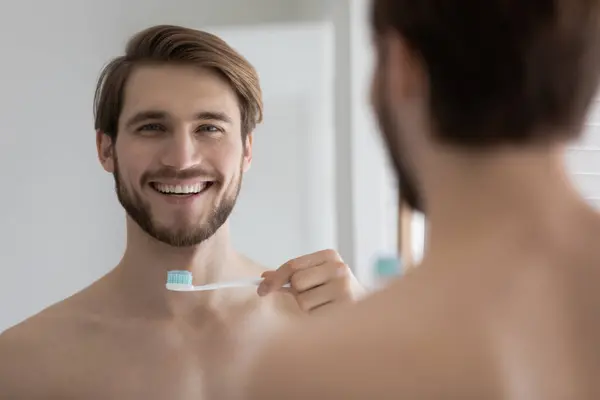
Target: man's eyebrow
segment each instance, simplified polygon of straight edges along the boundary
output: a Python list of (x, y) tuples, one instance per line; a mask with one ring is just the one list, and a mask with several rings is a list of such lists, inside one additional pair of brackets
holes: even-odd
[[(163, 111), (155, 110), (148, 110), (144, 111), (141, 111), (135, 114), (127, 121), (126, 126), (130, 128), (135, 125), (145, 121), (152, 120), (162, 120), (167, 119), (168, 113)], [(196, 120), (214, 120), (224, 122), (230, 124), (232, 123), (232, 119), (226, 114), (222, 112), (210, 111), (204, 111), (196, 114), (195, 117)]]
[(230, 124), (232, 123), (232, 119), (226, 114), (222, 112), (204, 111), (196, 114), (196, 119), (199, 120), (215, 120), (223, 122)]

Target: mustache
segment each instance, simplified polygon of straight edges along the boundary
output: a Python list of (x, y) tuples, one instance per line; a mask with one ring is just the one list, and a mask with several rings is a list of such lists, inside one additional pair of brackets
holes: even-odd
[(160, 169), (146, 172), (142, 175), (141, 180), (143, 184), (157, 180), (164, 179), (172, 179), (176, 180), (181, 179), (181, 180), (198, 178), (217, 181), (218, 177), (213, 173), (202, 168), (194, 167), (195, 168), (180, 169), (168, 167), (164, 167)]

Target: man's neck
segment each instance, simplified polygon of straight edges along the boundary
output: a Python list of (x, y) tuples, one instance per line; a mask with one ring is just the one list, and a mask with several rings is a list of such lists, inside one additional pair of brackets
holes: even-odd
[(146, 234), (135, 222), (127, 218), (127, 245), (125, 253), (120, 263), (107, 277), (105, 281), (107, 291), (120, 298), (124, 306), (128, 305), (134, 310), (143, 311), (144, 315), (170, 316), (190, 313), (200, 308), (214, 308), (227, 299), (219, 291), (186, 293), (172, 292), (166, 290), (165, 286), (168, 270), (186, 270), (192, 272), (194, 285), (198, 285), (248, 276), (256, 272), (250, 270), (242, 256), (236, 253), (232, 248), (227, 224), (223, 225), (213, 236), (196, 246), (178, 248), (160, 242)]
[(446, 164), (430, 177), (426, 190), (426, 197), (430, 200), (427, 205), (428, 230), (427, 247), (423, 261), (430, 265), (467, 263), (493, 257), (522, 257), (529, 261), (547, 255), (552, 258), (553, 252), (572, 246), (572, 242), (593, 214), (570, 183), (565, 169), (562, 150), (541, 149), (536, 151), (506, 152)]
[(192, 272), (195, 284), (199, 285), (204, 283), (213, 282), (233, 273), (235, 266), (228, 262), (235, 254), (230, 243), (229, 230), (227, 224), (223, 225), (215, 234), (198, 245), (186, 247), (176, 247), (160, 242), (147, 234), (134, 222), (127, 217), (127, 246), (119, 267), (125, 269), (138, 276), (138, 280), (146, 280), (159, 281), (164, 285), (168, 271), (175, 270), (186, 270)]

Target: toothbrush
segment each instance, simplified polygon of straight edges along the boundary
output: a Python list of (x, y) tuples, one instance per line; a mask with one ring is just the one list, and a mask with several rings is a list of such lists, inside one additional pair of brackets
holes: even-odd
[[(252, 278), (240, 280), (208, 284), (199, 286), (194, 286), (192, 282), (193, 278), (192, 273), (188, 271), (169, 271), (167, 275), (166, 289), (173, 291), (202, 291), (215, 290), (224, 288), (245, 287), (257, 286), (262, 282), (263, 278)], [(286, 284), (282, 287), (290, 287), (290, 284)]]

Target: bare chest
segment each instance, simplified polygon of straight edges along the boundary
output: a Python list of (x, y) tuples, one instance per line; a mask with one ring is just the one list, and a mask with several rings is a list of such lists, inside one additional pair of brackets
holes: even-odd
[(74, 343), (64, 343), (62, 347), (48, 350), (46, 372), (47, 386), (50, 393), (60, 393), (60, 398), (95, 399), (140, 399), (207, 400), (231, 398), (244, 366), (251, 360), (255, 351), (274, 329), (273, 321), (257, 320), (250, 322), (234, 324), (212, 325), (208, 328), (190, 326), (183, 329), (156, 331), (136, 327), (105, 330), (96, 334), (91, 334)]

